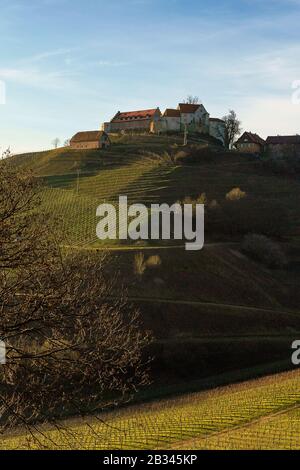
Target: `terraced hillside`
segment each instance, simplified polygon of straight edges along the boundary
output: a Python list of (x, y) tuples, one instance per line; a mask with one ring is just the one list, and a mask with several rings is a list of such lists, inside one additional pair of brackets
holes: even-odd
[[(120, 195), (127, 195), (129, 203), (138, 201), (144, 203), (155, 201), (159, 196), (159, 192), (168, 182), (172, 169), (166, 166), (162, 166), (152, 161), (141, 161), (133, 162), (129, 160), (124, 167), (105, 169), (96, 175), (80, 177), (79, 181), (74, 181), (64, 188), (52, 187), (45, 189), (42, 196), (42, 209), (61, 218), (64, 230), (68, 232), (70, 239), (69, 243), (78, 246), (93, 246), (101, 243), (96, 236), (96, 210), (100, 203), (109, 202), (116, 205)], [(57, 183), (57, 179), (51, 177), (46, 180), (48, 184)]]
[(44, 448), (57, 449), (115, 449), (253, 449), (257, 450), (268, 449), (286, 449), (293, 450), (300, 449), (300, 371), (288, 373), (205, 392), (197, 393), (170, 400), (164, 400), (151, 404), (136, 406), (117, 412), (108, 413), (83, 420), (72, 420), (61, 423), (60, 429), (42, 428), (33, 435), (8, 437), (1, 440), (0, 449), (33, 449)]
[[(119, 195), (127, 195), (130, 202), (142, 202), (148, 205), (153, 202), (173, 202), (205, 193), (209, 203), (223, 204), (229, 191), (237, 186), (246, 192), (254, 220), (258, 218), (268, 222), (269, 214), (274, 218), (273, 203), (280, 203), (290, 218), (289, 224), (284, 226), (284, 235), (288, 238), (299, 226), (299, 208), (300, 186), (299, 181), (264, 173), (259, 162), (234, 153), (221, 152), (217, 148), (211, 159), (201, 158), (193, 165), (175, 163), (168, 155), (181, 152), (180, 137), (136, 136), (115, 138), (111, 151), (79, 151), (60, 149), (39, 154), (13, 157), (16, 167), (32, 167), (37, 177), (42, 179), (45, 185), (42, 195), (42, 207), (49, 213), (59, 217), (67, 233), (66, 245), (95, 253), (105, 248), (116, 250), (110, 260), (111, 273), (120, 272), (120, 282), (125, 285), (132, 303), (139, 307), (145, 328), (152, 330), (157, 338), (153, 347), (154, 365), (154, 376), (164, 383), (175, 382), (268, 363), (281, 360), (290, 363), (290, 346), (300, 330), (299, 304), (300, 300), (298, 270), (290, 271), (290, 267), (280, 270), (271, 270), (247, 258), (240, 250), (240, 237), (224, 233), (222, 224), (216, 238), (207, 235), (205, 248), (200, 252), (187, 253), (182, 246), (175, 245), (174, 241), (140, 242), (98, 241), (96, 235), (96, 209), (101, 202), (117, 202)], [(296, 258), (296, 248), (288, 246), (293, 260), (300, 259), (300, 250)], [(250, 213), (243, 211), (237, 218), (250, 219)], [(280, 225), (279, 215), (275, 214), (275, 224)], [(253, 225), (248, 224), (250, 232)]]
[[(179, 165), (169, 159), (168, 154), (180, 152), (181, 137), (140, 136), (124, 136), (115, 139), (111, 150), (103, 151), (84, 151), (72, 150), (68, 148), (12, 157), (16, 167), (32, 168), (37, 177), (42, 178), (46, 186), (42, 199), (43, 208), (61, 219), (63, 227), (68, 234), (68, 244), (83, 247), (100, 246), (104, 245), (96, 237), (96, 208), (103, 202), (115, 203), (120, 195), (126, 195), (130, 203), (135, 202), (148, 204), (162, 202), (173, 203), (188, 196), (196, 196), (205, 192), (208, 201), (219, 203), (225, 200), (226, 194), (233, 188), (239, 186), (253, 202), (254, 219), (262, 208), (262, 200), (267, 214), (273, 211), (269, 209), (270, 204), (279, 203), (290, 220), (286, 230), (287, 235), (298, 235), (300, 224), (298, 205), (300, 193), (300, 184), (295, 180), (264, 174), (258, 162), (252, 161), (243, 156), (216, 152), (215, 158), (209, 162), (205, 159), (196, 165)], [(105, 244), (115, 245), (111, 240)]]
[[(155, 333), (149, 354), (154, 357), (151, 370), (156, 396), (160, 390), (197, 390), (190, 384), (204, 380), (208, 387), (259, 375), (291, 368), (291, 344), (300, 334), (299, 301), (300, 250), (299, 241), (300, 215), (299, 211), (300, 183), (295, 179), (266, 172), (260, 162), (237, 154), (213, 149), (212, 155), (201, 157), (194, 164), (174, 158), (182, 152), (180, 137), (136, 136), (115, 138), (111, 151), (78, 151), (63, 149), (12, 157), (16, 168), (30, 168), (43, 183), (41, 198), (42, 209), (60, 219), (67, 238), (64, 245), (101, 256), (103, 248), (111, 251), (107, 270), (109, 275), (119, 272), (119, 284), (125, 285), (130, 301), (129, 309), (133, 304), (139, 308), (143, 327)], [(69, 421), (60, 431), (44, 428), (37, 441), (30, 436), (21, 436), (0, 441), (0, 448), (37, 448), (41, 446), (93, 449), (170, 448), (298, 448), (299, 418), (299, 373), (295, 372), (237, 386), (186, 396), (181, 399), (166, 400), (105, 415), (105, 424), (95, 417), (85, 421)], [(194, 199), (205, 192), (207, 213), (206, 224), (210, 227), (210, 207), (219, 208), (216, 232), (208, 231), (204, 251), (189, 253), (173, 241), (122, 243), (118, 241), (100, 242), (96, 236), (96, 208), (103, 202), (116, 203), (120, 195), (126, 195), (131, 203), (175, 202), (187, 198)], [(273, 224), (283, 229), (277, 238), (286, 252), (289, 264), (276, 270), (252, 260), (240, 251), (243, 233), (255, 231), (257, 219), (268, 228)], [(239, 203), (227, 201), (226, 194), (236, 186), (245, 192), (247, 205), (234, 214), (230, 208), (239, 208)], [(247, 232), (235, 230), (241, 219), (245, 225)], [(224, 374), (226, 381), (214, 379)]]
[[(126, 195), (130, 203), (135, 202), (151, 203), (157, 200), (161, 191), (168, 186), (173, 168), (163, 164), (159, 158), (148, 155), (158, 149), (161, 153), (169, 143), (169, 139), (154, 141), (145, 136), (140, 144), (138, 136), (132, 141), (125, 137), (115, 143), (110, 151), (78, 151), (67, 148), (33, 154), (27, 154), (14, 157), (14, 162), (17, 168), (32, 169), (35, 175), (42, 179), (46, 186), (42, 196), (42, 209), (60, 218), (64, 230), (68, 235), (68, 240), (71, 245), (82, 246), (90, 246), (97, 242), (101, 244), (96, 236), (96, 210), (99, 204), (106, 202), (114, 203), (118, 201), (119, 195)], [(177, 140), (170, 138), (170, 143)]]

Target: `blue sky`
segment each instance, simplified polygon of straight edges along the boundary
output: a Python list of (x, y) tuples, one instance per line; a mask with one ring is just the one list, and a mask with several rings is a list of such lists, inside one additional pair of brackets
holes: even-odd
[(0, 105), (0, 151), (10, 145), (14, 152), (47, 149), (56, 136), (63, 140), (70, 137), (78, 130), (98, 129), (102, 121), (108, 120), (119, 110), (173, 107), (189, 94), (198, 95), (212, 116), (221, 117), (231, 108), (235, 109), (242, 121), (244, 130), (258, 132), (264, 137), (270, 134), (300, 133), (300, 106), (292, 103), (292, 83), (300, 79), (300, 0), (30, 0), (0, 0), (0, 80), (6, 84), (6, 104)]

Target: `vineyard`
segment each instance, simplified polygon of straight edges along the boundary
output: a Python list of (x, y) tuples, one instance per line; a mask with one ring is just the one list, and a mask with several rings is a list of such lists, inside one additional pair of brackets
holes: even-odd
[(137, 201), (147, 204), (155, 202), (162, 187), (168, 183), (169, 174), (173, 170), (167, 166), (159, 165), (154, 161), (147, 161), (128, 164), (123, 168), (106, 169), (95, 176), (85, 176), (72, 182), (68, 188), (46, 188), (42, 194), (42, 210), (59, 218), (63, 229), (69, 238), (69, 243), (79, 246), (89, 246), (99, 242), (96, 236), (96, 209), (102, 203), (110, 203), (114, 205), (118, 214), (117, 202), (120, 194), (127, 196), (129, 204)]
[(108, 413), (81, 421), (72, 421), (61, 424), (60, 429), (42, 428), (31, 435), (2, 439), (0, 449), (56, 449), (148, 449), (300, 449), (300, 372), (292, 372), (200, 393), (193, 394), (179, 398), (129, 408), (116, 412)]
[[(182, 392), (200, 388), (188, 388), (189, 381), (204, 377), (214, 384), (213, 377), (251, 367), (264, 366), (265, 373), (272, 371), (266, 367), (276, 361), (290, 361), (290, 344), (299, 332), (299, 286), (300, 247), (297, 237), (299, 230), (299, 181), (265, 173), (259, 162), (247, 160), (234, 152), (220, 154), (217, 149), (212, 160), (201, 159), (194, 165), (176, 163), (169, 152), (180, 152), (181, 141), (178, 137), (154, 136), (122, 136), (114, 138), (112, 148), (107, 151), (60, 149), (11, 157), (17, 168), (32, 169), (35, 177), (41, 182), (41, 209), (62, 226), (65, 236), (64, 246), (82, 249), (115, 249), (110, 258), (111, 273), (116, 265), (131, 300), (140, 309), (143, 325), (154, 333), (152, 373), (163, 390), (170, 384), (183, 384)], [(57, 449), (300, 449), (300, 375), (297, 371), (206, 392), (200, 392), (177, 398), (123, 408), (84, 419), (73, 418), (56, 428), (46, 425), (26, 436), (19, 429), (14, 436), (2, 437), (0, 449)], [(287, 217), (284, 232), (286, 247), (294, 264), (293, 269), (271, 270), (248, 258), (240, 251), (240, 238), (226, 235), (221, 212), (217, 235), (209, 231), (204, 251), (187, 253), (172, 241), (145, 241), (97, 240), (97, 206), (103, 203), (113, 204), (118, 215), (118, 196), (127, 196), (129, 204), (172, 203), (205, 194), (206, 205), (224, 208), (227, 193), (239, 186), (250, 203), (245, 213), (248, 220), (263, 219), (274, 213), (282, 208)]]
[[(42, 209), (59, 219), (68, 239), (68, 244), (81, 247), (100, 246), (104, 243), (96, 238), (96, 208), (102, 203), (107, 202), (116, 204), (120, 195), (128, 196), (128, 203), (142, 203), (148, 206), (152, 203), (166, 203), (171, 204), (188, 196), (197, 196), (205, 192), (208, 201), (221, 202), (233, 187), (240, 186), (253, 201), (254, 208), (262, 200), (271, 204), (276, 201), (285, 207), (293, 223), (292, 231), (297, 233), (299, 224), (298, 208), (299, 186), (297, 182), (272, 176), (267, 177), (258, 170), (255, 163), (246, 161), (237, 155), (226, 155), (226, 159), (217, 156), (213, 162), (200, 162), (200, 166), (177, 165), (169, 159), (169, 152), (179, 147), (180, 139), (175, 137), (143, 136), (124, 136), (115, 139), (111, 150), (100, 152), (94, 150), (80, 151), (67, 148), (12, 157), (12, 162), (18, 167), (33, 169), (35, 175), (43, 181), (45, 189), (42, 195)], [(105, 244), (114, 245), (114, 241), (108, 240)]]

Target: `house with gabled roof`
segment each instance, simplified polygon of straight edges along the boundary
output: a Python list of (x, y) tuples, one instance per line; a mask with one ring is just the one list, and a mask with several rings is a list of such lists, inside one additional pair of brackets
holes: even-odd
[(79, 132), (74, 135), (70, 141), (70, 147), (76, 149), (102, 149), (110, 147), (111, 143), (109, 136), (105, 132), (101, 131), (86, 131), (82, 132)]
[(187, 126), (189, 130), (196, 131), (204, 132), (205, 133), (209, 133), (209, 114), (203, 105), (204, 104), (199, 104), (179, 103), (178, 108), (176, 108), (180, 111), (181, 119), (181, 129)]
[(167, 108), (160, 120), (160, 122), (157, 127), (162, 131), (174, 131), (178, 132), (186, 130), (193, 132), (198, 132), (209, 133), (209, 114), (205, 108), (202, 104), (197, 104), (179, 103), (177, 109), (173, 108)]
[(235, 145), (238, 150), (243, 153), (259, 154), (264, 152), (264, 151), (266, 147), (266, 141), (259, 136), (258, 134), (250, 132), (244, 132), (242, 136), (236, 141)]

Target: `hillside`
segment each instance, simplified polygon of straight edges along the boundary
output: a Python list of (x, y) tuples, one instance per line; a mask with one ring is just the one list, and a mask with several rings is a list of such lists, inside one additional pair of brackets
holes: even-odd
[(45, 426), (35, 430), (31, 435), (8, 437), (1, 438), (0, 449), (56, 449), (57, 445), (61, 449), (99, 450), (168, 449), (212, 449), (299, 450), (300, 416), (300, 372), (293, 372), (227, 387), (218, 388), (211, 391), (192, 394), (178, 398), (159, 401), (155, 403), (131, 407), (127, 409), (79, 420), (69, 420), (53, 428)]
[[(96, 209), (103, 201), (115, 203), (120, 195), (127, 195), (130, 203), (136, 202), (148, 204), (161, 202), (172, 203), (187, 197), (196, 197), (205, 192), (208, 202), (222, 204), (230, 190), (238, 186), (245, 192), (252, 208), (248, 207), (249, 226), (248, 231), (255, 231), (255, 221), (268, 218), (277, 211), (279, 218), (284, 212), (284, 228), (285, 236), (298, 236), (300, 224), (298, 206), (300, 187), (298, 181), (266, 173), (259, 162), (243, 155), (225, 152), (209, 143), (197, 140), (191, 142), (188, 150), (197, 156), (194, 164), (185, 164), (185, 160), (171, 161), (170, 156), (181, 155), (181, 137), (137, 136), (124, 136), (115, 139), (111, 150), (101, 151), (78, 151), (67, 148), (38, 153), (26, 154), (13, 157), (12, 162), (19, 168), (32, 169), (37, 177), (42, 178), (45, 185), (45, 190), (42, 196), (43, 209), (61, 218), (62, 226), (68, 234), (68, 245), (83, 247), (99, 247), (104, 244), (96, 238)], [(217, 227), (215, 234), (218, 240), (232, 239), (232, 233), (226, 234), (223, 227)], [(116, 245), (110, 241), (105, 244)], [(240, 214), (235, 215), (240, 219)]]
[[(297, 180), (268, 173), (258, 160), (236, 153), (226, 152), (218, 147), (196, 139), (182, 152), (182, 138), (174, 136), (124, 136), (115, 138), (111, 150), (101, 151), (76, 151), (69, 149), (59, 149), (46, 152), (16, 156), (12, 160), (17, 168), (31, 168), (36, 176), (43, 181), (42, 209), (59, 219), (67, 235), (64, 245), (66, 249), (80, 249), (96, 255), (104, 249), (111, 250), (109, 273), (119, 272), (120, 282), (125, 285), (131, 302), (141, 310), (144, 327), (153, 331), (156, 339), (151, 351), (156, 359), (153, 365), (154, 378), (163, 384), (235, 370), (281, 360), (290, 363), (290, 344), (300, 332), (299, 295), (300, 256), (299, 243), (299, 212), (300, 184)], [(101, 202), (117, 202), (119, 195), (127, 195), (130, 202), (146, 203), (161, 202), (173, 203), (188, 197), (195, 198), (202, 193), (206, 194), (208, 208), (212, 202), (218, 211), (209, 211), (206, 217), (206, 244), (202, 252), (188, 253), (175, 241), (138, 242), (98, 241), (96, 235), (96, 209)], [(244, 233), (276, 230), (280, 229), (279, 239), (292, 263), (280, 270), (270, 269), (246, 257), (239, 248)], [(226, 194), (234, 187), (240, 187), (247, 195), (245, 201), (231, 202), (226, 200)]]

